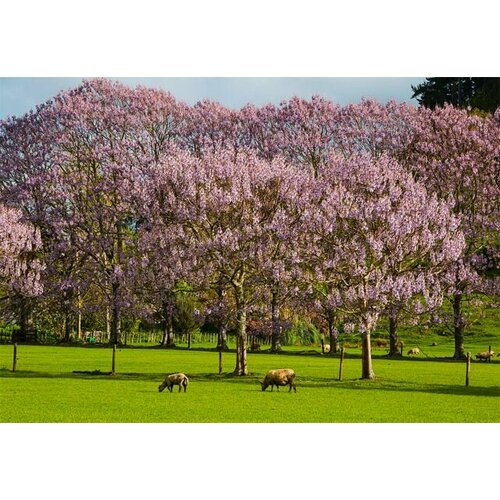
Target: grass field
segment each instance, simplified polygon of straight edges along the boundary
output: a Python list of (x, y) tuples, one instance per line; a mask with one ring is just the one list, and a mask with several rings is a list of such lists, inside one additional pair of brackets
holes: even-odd
[[(450, 353), (450, 346), (427, 347), (419, 359), (386, 359), (384, 350), (374, 350), (375, 381), (360, 380), (361, 367), (360, 352), (356, 349), (347, 349), (342, 383), (338, 381), (339, 356), (323, 356), (311, 349), (289, 348), (280, 354), (258, 353), (248, 355), (249, 377), (236, 377), (231, 374), (236, 359), (233, 352), (223, 354), (223, 373), (218, 376), (218, 355), (215, 351), (178, 349), (168, 350), (149, 347), (117, 349), (117, 372), (116, 376), (75, 374), (73, 370), (106, 372), (110, 370), (112, 349), (101, 347), (18, 346), (17, 372), (12, 372), (12, 345), (0, 345), (0, 422), (284, 422), (500, 422), (500, 358), (495, 358), (491, 363), (472, 362), (470, 387), (465, 387), (465, 363), (442, 358)], [(292, 367), (297, 373), (297, 393), (288, 394), (288, 387), (278, 392), (261, 392), (259, 382), (269, 368)], [(158, 392), (157, 388), (165, 374), (183, 370), (191, 381), (187, 393)], [(473, 354), (485, 348), (481, 345), (467, 347)]]

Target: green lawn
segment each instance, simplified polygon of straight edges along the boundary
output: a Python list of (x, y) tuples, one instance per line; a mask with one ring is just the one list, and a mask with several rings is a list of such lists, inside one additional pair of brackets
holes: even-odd
[[(176, 349), (168, 350), (153, 348), (125, 348), (117, 350), (117, 376), (73, 374), (73, 370), (110, 371), (111, 352), (109, 348), (92, 347), (18, 346), (17, 372), (11, 373), (12, 346), (3, 344), (0, 348), (0, 422), (500, 422), (500, 362), (496, 357), (492, 363), (473, 362), (470, 387), (465, 387), (465, 364), (440, 358), (449, 348), (429, 347), (419, 359), (390, 360), (385, 358), (383, 349), (374, 350), (375, 381), (360, 381), (361, 365), (358, 349), (349, 349), (346, 354), (343, 382), (338, 382), (339, 359), (295, 348), (278, 355), (263, 353), (249, 354), (248, 363), (251, 376), (235, 377), (231, 374), (235, 361), (234, 353), (224, 353), (222, 375), (218, 376), (218, 354), (212, 351)], [(291, 367), (297, 372), (297, 393), (261, 391), (258, 381), (269, 368)], [(191, 380), (187, 393), (159, 393), (157, 389), (165, 374), (183, 370)], [(473, 354), (485, 347), (469, 347)]]

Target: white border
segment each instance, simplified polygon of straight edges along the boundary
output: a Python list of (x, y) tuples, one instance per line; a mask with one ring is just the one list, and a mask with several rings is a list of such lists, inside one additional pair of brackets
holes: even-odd
[[(139, 2), (88, 0), (84, 2), (19, 0), (2, 4), (1, 30), (2, 52), (0, 76), (440, 76), (495, 76), (498, 44), (497, 19), (488, 0), (476, 0), (470, 9), (466, 2), (423, 0), (419, 2), (359, 1), (342, 2), (257, 0), (251, 2), (143, 0)], [(498, 425), (346, 425), (320, 424), (278, 425), (1, 425), (0, 430), (2, 479), (0, 486), (5, 498), (67, 499), (136, 498), (211, 498), (226, 499), (269, 498), (317, 498), (328, 495), (345, 499), (364, 498), (467, 498), (484, 491), (496, 476), (496, 461), (490, 459), (491, 436), (498, 433)], [(101, 463), (97, 470), (88, 470), (88, 462)], [(222, 477), (216, 470), (222, 462)]]
[(229, 0), (185, 0), (178, 2), (165, 0), (117, 1), (88, 0), (84, 3), (59, 0), (19, 0), (2, 4), (1, 36), (3, 49), (0, 76), (329, 76), (494, 76), (498, 44), (498, 27), (491, 0), (476, 0), (473, 5), (455, 0), (389, 1), (351, 0), (347, 2), (312, 0), (255, 0), (248, 2)]

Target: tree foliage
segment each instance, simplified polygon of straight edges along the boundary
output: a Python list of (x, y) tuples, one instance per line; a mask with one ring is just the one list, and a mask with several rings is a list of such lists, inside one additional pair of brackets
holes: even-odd
[(309, 100), (296, 97), (276, 105), (252, 106), (233, 111), (212, 100), (187, 106), (166, 92), (101, 80), (86, 80), (80, 87), (63, 92), (25, 116), (0, 122), (0, 217), (3, 221), (0, 248), (2, 291), (16, 287), (23, 292), (19, 310), (20, 325), (33, 313), (50, 316), (45, 324), (61, 323), (67, 338), (74, 322), (91, 318), (110, 329), (112, 343), (120, 341), (123, 318), (161, 322), (164, 346), (172, 346), (174, 330), (191, 329), (203, 316), (218, 325), (220, 349), (224, 347), (228, 327), (236, 330), (237, 348), (235, 374), (247, 374), (247, 318), (258, 324), (269, 320), (273, 349), (277, 351), (287, 310), (326, 320), (332, 346), (337, 343), (340, 324), (347, 318), (363, 336), (363, 377), (372, 377), (369, 337), (382, 314), (398, 315), (398, 308), (438, 308), (443, 295), (453, 300), (457, 340), (463, 333), (462, 298), (473, 292), (494, 293), (498, 277), (499, 168), (499, 112), (484, 117), (449, 105), (418, 108), (393, 102), (381, 104), (371, 99), (343, 107), (317, 96)]
[(416, 86), (412, 86), (413, 93), (412, 98), (417, 98), (420, 105), (434, 109), (434, 108), (448, 104), (461, 108), (466, 108), (468, 107), (490, 113), (493, 113), (500, 105), (500, 78), (496, 77), (436, 77), (432, 78), (426, 78), (426, 81)]

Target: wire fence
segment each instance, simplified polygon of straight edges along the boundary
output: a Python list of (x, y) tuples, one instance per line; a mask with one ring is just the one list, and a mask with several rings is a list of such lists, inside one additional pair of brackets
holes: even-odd
[[(159, 330), (148, 331), (122, 332), (121, 339), (121, 343), (125, 345), (160, 345), (163, 338), (163, 333)], [(193, 348), (197, 345), (208, 345), (212, 344), (216, 348), (218, 341), (218, 334), (214, 332), (195, 332), (190, 339), (188, 334), (174, 334), (174, 343), (178, 345), (186, 344), (190, 343)], [(110, 341), (110, 335), (108, 331), (95, 330), (91, 331), (83, 331), (79, 337), (75, 333), (71, 335), (72, 342), (87, 344), (108, 344)], [(36, 343), (43, 344), (55, 344), (61, 341), (61, 338), (51, 333), (43, 332), (31, 332), (26, 335), (25, 339), (16, 338), (18, 342)], [(271, 336), (262, 336), (248, 335), (248, 345), (255, 350), (259, 350), (260, 346), (271, 344)], [(9, 344), (13, 342), (17, 332), (7, 329), (0, 329), (0, 344)], [(234, 335), (227, 335), (227, 342), (230, 346), (235, 344)]]

